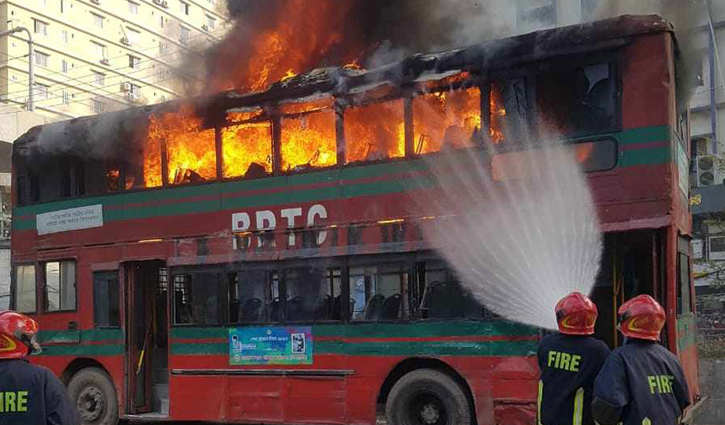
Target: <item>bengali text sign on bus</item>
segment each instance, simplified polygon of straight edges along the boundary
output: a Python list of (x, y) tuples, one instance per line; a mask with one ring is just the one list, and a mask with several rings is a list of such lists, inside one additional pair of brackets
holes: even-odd
[(75, 230), (85, 229), (103, 226), (103, 206), (99, 204), (63, 210), (54, 211), (46, 213), (37, 214), (36, 219), (37, 230), (39, 235)]
[(301, 364), (312, 364), (313, 348), (311, 327), (251, 327), (249, 328), (238, 328), (229, 330), (230, 365), (249, 365), (272, 364), (282, 365)]

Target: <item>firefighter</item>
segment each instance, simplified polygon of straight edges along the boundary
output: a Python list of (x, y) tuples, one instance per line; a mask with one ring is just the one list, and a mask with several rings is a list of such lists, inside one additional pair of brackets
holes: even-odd
[(678, 423), (684, 410), (689, 404), (689, 392), (680, 363), (673, 354), (657, 342), (666, 317), (663, 308), (649, 295), (640, 295), (623, 304), (618, 311), (620, 323), (619, 330), (625, 337), (625, 344), (611, 353), (595, 382), (594, 400), (592, 407), (594, 418), (600, 425), (673, 425)]
[(21, 424), (36, 425), (75, 425), (79, 423), (76, 411), (63, 384), (53, 373), (46, 369), (29, 363), (25, 360), (26, 356), (40, 352), (40, 347), (36, 341), (37, 323), (29, 317), (12, 311), (2, 311), (0, 315), (0, 425), (16, 425)]
[(559, 332), (547, 336), (541, 341), (538, 351), (538, 360), (540, 371), (538, 410), (540, 425), (590, 425), (594, 423), (591, 415), (590, 406), (592, 398), (594, 381), (610, 352), (606, 344), (592, 337), (598, 313), (596, 306), (589, 298), (578, 292), (572, 292), (558, 302), (555, 308)]

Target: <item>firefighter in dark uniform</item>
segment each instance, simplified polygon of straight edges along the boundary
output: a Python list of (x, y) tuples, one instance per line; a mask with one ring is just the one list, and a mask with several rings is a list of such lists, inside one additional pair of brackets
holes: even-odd
[(63, 384), (53, 373), (44, 368), (30, 364), (24, 358), (29, 355), (38, 353), (41, 349), (35, 338), (38, 327), (34, 320), (24, 315), (11, 311), (2, 311), (0, 315), (0, 425), (77, 425), (79, 422), (76, 411)]
[(594, 418), (600, 425), (674, 425), (680, 422), (683, 411), (690, 404), (688, 388), (681, 365), (673, 354), (657, 342), (666, 317), (663, 308), (649, 295), (640, 295), (623, 304), (619, 310), (620, 322), (619, 329), (625, 337), (625, 344), (612, 352), (595, 382), (594, 400), (592, 407)]
[(598, 313), (596, 306), (590, 299), (578, 292), (573, 292), (560, 300), (555, 307), (559, 333), (549, 335), (541, 341), (538, 350), (538, 362), (541, 374), (539, 385), (538, 407), (539, 425), (594, 425), (590, 408), (592, 398), (594, 381), (610, 352), (606, 344), (592, 337)]

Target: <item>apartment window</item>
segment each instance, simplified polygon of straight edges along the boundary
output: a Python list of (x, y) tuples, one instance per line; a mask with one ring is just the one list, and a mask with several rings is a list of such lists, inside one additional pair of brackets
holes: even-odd
[(216, 19), (212, 17), (207, 15), (206, 18), (206, 25), (208, 30), (212, 30), (215, 28), (216, 24)]
[(180, 2), (180, 10), (182, 14), (189, 15), (190, 13), (190, 6), (188, 3), (181, 1)]
[(140, 65), (141, 59), (137, 57), (130, 55), (129, 56), (129, 67), (135, 69), (141, 68), (140, 67)]
[(36, 97), (39, 99), (48, 99), (49, 97), (49, 86), (44, 84), (36, 83), (35, 85), (35, 89)]
[(106, 59), (106, 46), (102, 44), (92, 41), (91, 40), (91, 44), (94, 52), (96, 56), (102, 59)]
[(165, 24), (165, 20), (163, 16), (158, 17), (160, 18), (160, 27), (162, 27), (163, 28)]
[(69, 105), (70, 103), (70, 98), (69, 93), (65, 90), (63, 90), (62, 93), (62, 101), (63, 105)]
[(160, 54), (164, 54), (168, 53), (168, 44), (161, 42), (159, 42), (159, 52)]
[(61, 33), (61, 37), (62, 41), (64, 44), (68, 44), (69, 40), (69, 32), (66, 30), (62, 30)]
[(44, 22), (39, 20), (33, 19), (34, 27), (34, 33), (39, 34), (46, 35), (47, 37), (47, 30), (48, 24)]
[(76, 284), (75, 261), (45, 262), (45, 311), (71, 311), (76, 309)]
[(139, 11), (139, 4), (132, 1), (128, 1), (128, 5), (129, 11), (131, 14), (138, 15)]
[(95, 27), (99, 28), (103, 28), (104, 26), (104, 17), (95, 13), (91, 13), (93, 22)]
[(45, 53), (37, 51), (35, 53), (35, 63), (40, 66), (47, 67), (48, 65), (49, 59), (49, 55)]
[(24, 313), (31, 313), (36, 311), (36, 290), (35, 265), (20, 265), (16, 266), (15, 273), (14, 309), (19, 312)]
[(140, 86), (134, 84), (130, 84), (129, 95), (129, 96), (132, 100), (136, 100), (140, 99), (141, 95), (140, 94)]
[(135, 44), (139, 44), (140, 42), (141, 36), (141, 32), (138, 31), (130, 28), (127, 28), (127, 35), (130, 43)]
[(184, 26), (180, 26), (180, 35), (179, 39), (181, 43), (186, 44), (188, 43), (190, 35), (190, 30)]
[(68, 63), (68, 61), (64, 60), (62, 60), (62, 72), (64, 73), (68, 73), (69, 68)]
[(104, 102), (97, 100), (93, 100), (92, 107), (94, 113), (102, 113), (106, 112), (106, 105)]
[(93, 71), (94, 83), (95, 84), (99, 86), (105, 86), (105, 74), (99, 72)]

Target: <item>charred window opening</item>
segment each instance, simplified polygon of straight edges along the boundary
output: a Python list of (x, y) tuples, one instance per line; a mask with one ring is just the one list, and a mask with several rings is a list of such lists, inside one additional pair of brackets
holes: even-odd
[(490, 135), (494, 143), (498, 144), (507, 140), (509, 145), (513, 146), (521, 142), (528, 134), (531, 129), (531, 117), (530, 92), (527, 79), (523, 77), (514, 77), (493, 82), (490, 86), (489, 110), (490, 128)]
[(228, 115), (227, 120), (230, 125), (221, 129), (223, 166), (222, 173), (224, 178), (234, 178), (238, 177), (251, 178), (257, 178), (267, 176), (272, 173), (273, 161), (273, 139), (271, 122), (267, 119), (263, 118), (259, 109), (251, 112), (233, 112)]
[(344, 126), (347, 162), (372, 161), (393, 158), (405, 157), (405, 137), (404, 108), (402, 98), (390, 101), (370, 104), (351, 108), (346, 110), (344, 116)]
[(422, 95), (413, 99), (414, 154), (425, 154), (450, 149), (459, 149), (473, 146), (481, 127), (481, 113), (480, 109), (481, 101), (480, 90), (476, 87), (449, 91), (438, 91)]
[(230, 301), (229, 305), (230, 323), (248, 324), (253, 323), (275, 323), (280, 321), (281, 302), (279, 296), (279, 281), (277, 272), (261, 269), (246, 269), (230, 276), (229, 297)]
[(557, 68), (546, 70), (537, 75), (537, 82), (536, 97), (540, 123), (544, 131), (554, 131), (561, 135), (572, 136), (583, 135), (612, 130), (615, 126), (615, 113), (616, 87), (613, 68), (609, 63), (602, 63), (592, 65), (571, 67), (563, 69)]
[(298, 322), (326, 320), (332, 320), (334, 304), (336, 297), (339, 303), (341, 291), (341, 270), (337, 268), (327, 268), (305, 267), (285, 270), (285, 289), (287, 298), (285, 310), (285, 319), (289, 322)]
[(144, 175), (146, 187), (157, 187), (162, 185), (163, 160), (159, 153), (164, 152), (166, 160), (166, 182), (171, 185), (177, 185), (216, 180), (216, 137), (214, 129), (205, 128), (202, 119), (195, 115), (192, 107), (186, 105), (177, 112), (170, 112), (157, 115), (152, 114), (149, 118), (148, 144), (144, 159)]
[(220, 273), (204, 271), (190, 273), (178, 274), (173, 275), (174, 291), (174, 324), (216, 325), (221, 323), (221, 312), (222, 306), (220, 302), (223, 298), (225, 276)]
[(302, 171), (312, 168), (319, 168), (337, 165), (337, 150), (335, 114), (331, 108), (312, 112), (286, 116), (281, 119), (281, 168), (283, 172), (294, 171)]
[(497, 317), (477, 301), (473, 295), (465, 288), (452, 270), (448, 268), (444, 262), (438, 261), (427, 261), (417, 265), (418, 280), (418, 294), (420, 294), (419, 316), (424, 319), (435, 319), (466, 318), (491, 319)]
[(360, 321), (393, 320), (407, 318), (409, 309), (408, 304), (409, 277), (404, 265), (385, 265), (380, 266), (354, 267), (350, 269), (349, 274), (352, 320)]

